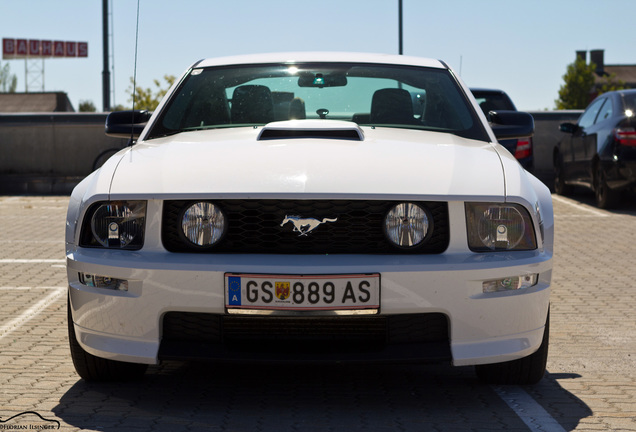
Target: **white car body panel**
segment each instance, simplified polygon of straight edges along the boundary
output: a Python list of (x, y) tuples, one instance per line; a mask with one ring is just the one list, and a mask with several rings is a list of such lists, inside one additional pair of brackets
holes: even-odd
[[(154, 364), (159, 349), (160, 333), (158, 318), (169, 309), (223, 314), (225, 310), (223, 291), (223, 276), (225, 272), (244, 272), (282, 274), (325, 274), (364, 273), (373, 270), (381, 273), (383, 286), (381, 302), (383, 314), (399, 314), (429, 312), (445, 312), (459, 322), (451, 328), (453, 365), (483, 364), (512, 359), (531, 353), (541, 341), (543, 327), (537, 323), (537, 316), (546, 317), (551, 273), (550, 265), (532, 253), (513, 261), (504, 263), (499, 260), (484, 260), (473, 254), (445, 254), (423, 263), (412, 257), (399, 257), (389, 261), (381, 257), (355, 256), (344, 258), (336, 256), (285, 257), (284, 261), (272, 256), (219, 256), (212, 264), (207, 256), (166, 257), (162, 252), (148, 253), (142, 258), (122, 254), (119, 260), (111, 256), (112, 267), (95, 264), (103, 260), (98, 251), (82, 251), (68, 255), (69, 277), (72, 298), (78, 318), (76, 330), (87, 351), (110, 358)], [(542, 275), (539, 283), (527, 292), (484, 295), (481, 291), (481, 280), (527, 272), (529, 268)], [(104, 290), (83, 288), (77, 278), (77, 272), (88, 270), (135, 281), (129, 292), (105, 302), (99, 300)], [(146, 355), (141, 355), (139, 350), (128, 351), (125, 346), (118, 347), (119, 355), (111, 356), (108, 337), (99, 343), (102, 334), (142, 343)], [(132, 315), (138, 328), (130, 329), (127, 324)], [(413, 291), (413, 286), (427, 287), (422, 292)], [(532, 329), (514, 334), (511, 329)], [(100, 328), (100, 332), (92, 332), (90, 328)], [(110, 317), (107, 322), (102, 321), (104, 315)]]
[[(431, 199), (435, 197), (452, 197), (460, 191), (458, 198), (477, 197), (481, 200), (503, 201), (504, 183), (500, 159), (492, 144), (464, 139), (448, 134), (401, 129), (364, 128), (365, 137), (363, 141), (305, 139), (293, 139), (257, 141), (259, 130), (251, 128), (221, 129), (190, 132), (139, 144), (121, 158), (109, 192), (114, 196), (168, 197), (175, 194), (185, 196), (204, 196), (215, 190), (222, 190), (225, 195), (273, 195), (292, 194), (389, 196), (400, 190), (400, 195)], [(387, 166), (399, 167), (399, 175), (377, 176), (373, 174), (385, 171)], [(477, 179), (466, 176), (476, 166), (481, 167), (483, 174)], [(308, 120), (302, 124), (321, 122)], [(400, 152), (394, 151), (399, 142)], [(377, 155), (372, 160), (368, 154)]]
[[(548, 308), (552, 267), (553, 229), (552, 202), (548, 188), (524, 170), (496, 140), (475, 100), (469, 97), (472, 106), (491, 140), (479, 141), (439, 132), (381, 127), (360, 127), (363, 137), (361, 141), (313, 138), (258, 140), (262, 127), (224, 128), (186, 132), (147, 140), (150, 127), (145, 128), (136, 145), (121, 151), (76, 188), (70, 200), (66, 229), (67, 261), (70, 302), (76, 336), (83, 349), (95, 356), (122, 361), (153, 364), (160, 361), (158, 354), (162, 337), (161, 320), (165, 312), (176, 311), (225, 314), (224, 273), (323, 275), (381, 273), (381, 315), (443, 313), (448, 317), (450, 347), (453, 365), (477, 365), (513, 360), (530, 355), (541, 345)], [(162, 200), (235, 199), (350, 199), (424, 201), (448, 201), (450, 240), (445, 252), (432, 255), (294, 255), (170, 253), (162, 244)], [(517, 252), (475, 253), (468, 248), (465, 202), (517, 203), (528, 209), (537, 237), (537, 250)], [(90, 205), (103, 200), (147, 200), (145, 239), (142, 249), (133, 251), (81, 247), (79, 243), (82, 222)], [(194, 68), (281, 61), (348, 62), (399, 64), (445, 69), (440, 61), (397, 56), (341, 53), (291, 53), (210, 59), (195, 63)], [(528, 274), (538, 274), (536, 286), (509, 292), (483, 293), (482, 281)], [(89, 287), (79, 281), (82, 272), (130, 281), (128, 292)], [(301, 120), (269, 123), (268, 128), (299, 128), (358, 127), (356, 123)], [(167, 100), (163, 100), (148, 123), (152, 126)], [(466, 95), (471, 95), (467, 87), (457, 80)]]

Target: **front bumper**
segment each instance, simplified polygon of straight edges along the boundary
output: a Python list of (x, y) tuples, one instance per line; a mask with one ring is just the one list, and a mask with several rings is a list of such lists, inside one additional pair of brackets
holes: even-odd
[[(551, 255), (539, 251), (489, 254), (457, 253), (424, 256), (346, 255), (335, 256), (243, 255), (209, 255), (175, 254), (164, 252), (136, 252), (76, 248), (68, 250), (67, 261), (71, 310), (78, 341), (87, 352), (97, 356), (116, 360), (152, 364), (160, 362), (164, 318), (168, 313), (179, 312), (225, 316), (224, 277), (225, 272), (283, 274), (344, 274), (381, 273), (381, 291), (380, 316), (397, 316), (415, 314), (441, 314), (446, 317), (450, 357), (454, 365), (485, 364), (511, 360), (529, 355), (540, 346), (548, 310), (551, 273)], [(495, 293), (483, 293), (482, 280), (538, 273), (538, 284), (523, 290)], [(81, 283), (78, 275), (83, 272), (130, 281), (128, 291), (116, 291), (90, 287)], [(427, 357), (416, 343), (405, 357)], [(355, 357), (359, 360), (375, 357), (362, 349)], [(227, 346), (212, 357), (229, 359)], [(171, 351), (170, 358), (179, 357), (179, 349)], [(193, 357), (184, 351), (182, 358)], [(383, 357), (397, 359), (392, 355)]]

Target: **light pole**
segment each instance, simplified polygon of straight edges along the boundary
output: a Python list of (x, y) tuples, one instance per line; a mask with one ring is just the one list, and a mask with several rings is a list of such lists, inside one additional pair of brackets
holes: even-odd
[(102, 76), (103, 98), (103, 112), (110, 111), (110, 78), (109, 55), (109, 43), (108, 39), (109, 37), (108, 33), (109, 29), (108, 20), (108, 0), (103, 0), (103, 69)]
[(399, 30), (399, 55), (403, 55), (403, 9), (402, 0), (398, 0)]

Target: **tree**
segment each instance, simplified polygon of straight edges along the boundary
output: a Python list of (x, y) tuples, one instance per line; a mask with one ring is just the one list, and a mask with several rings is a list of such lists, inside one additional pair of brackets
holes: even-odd
[(615, 74), (611, 74), (604, 77), (599, 90), (599, 94), (611, 91), (626, 89), (627, 88), (625, 82), (617, 78)]
[[(153, 80), (155, 87), (154, 93), (152, 88), (147, 88), (137, 87), (135, 91), (134, 106), (135, 109), (154, 111), (161, 100), (165, 95), (168, 90), (176, 80), (176, 77), (171, 75), (164, 75), (165, 87), (162, 87), (162, 83), (158, 80)], [(133, 102), (133, 88), (131, 85), (127, 91), (130, 96), (128, 101)], [(130, 78), (131, 84), (134, 84), (133, 78)]]
[(568, 65), (566, 73), (563, 77), (564, 83), (559, 90), (559, 98), (555, 101), (557, 109), (583, 109), (589, 104), (595, 82), (595, 74), (596, 66), (593, 62), (588, 65), (582, 58), (577, 58), (574, 63)]
[(565, 83), (561, 87), (559, 91), (559, 99), (555, 101), (557, 109), (585, 109), (590, 102), (592, 98), (609, 91), (620, 90), (626, 88), (625, 83), (617, 78), (615, 74), (604, 75), (596, 84), (596, 66), (593, 62), (587, 65), (583, 59), (577, 58), (574, 63), (568, 65), (566, 74), (563, 77)]
[(10, 67), (8, 63), (4, 64), (6, 65), (0, 67), (0, 92), (5, 93), (15, 93), (17, 86), (17, 76), (10, 74)]
[(80, 100), (79, 105), (79, 112), (96, 112), (96, 108), (92, 101), (88, 100)]

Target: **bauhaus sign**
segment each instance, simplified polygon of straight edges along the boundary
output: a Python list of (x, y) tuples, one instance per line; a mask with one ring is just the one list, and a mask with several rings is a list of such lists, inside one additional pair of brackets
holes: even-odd
[(88, 42), (76, 42), (48, 40), (30, 39), (19, 39), (3, 38), (2, 45), (3, 59), (38, 58), (83, 58), (88, 57)]

